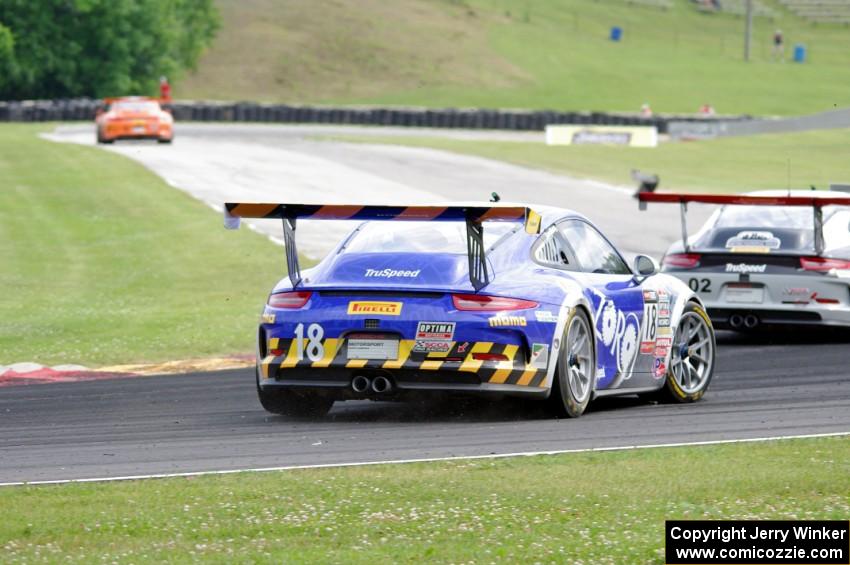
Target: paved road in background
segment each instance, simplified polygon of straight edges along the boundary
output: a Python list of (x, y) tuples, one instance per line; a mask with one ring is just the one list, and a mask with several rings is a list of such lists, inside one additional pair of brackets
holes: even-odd
[[(484, 132), (480, 131), (322, 126), (180, 124), (174, 144), (169, 147), (150, 142), (118, 142), (107, 149), (136, 159), (174, 185), (215, 207), (226, 201), (270, 201), (306, 203), (361, 203), (384, 204), (487, 200), (494, 191), (505, 201), (526, 202), (571, 208), (590, 217), (623, 251), (645, 253), (659, 257), (680, 232), (677, 207), (656, 205), (646, 212), (639, 213), (633, 187), (621, 187), (515, 166), (497, 161), (420, 148), (327, 141), (317, 137), (347, 134), (368, 135), (397, 135), (506, 140), (542, 143), (542, 134), (530, 132)], [(318, 259), (353, 227), (347, 222), (299, 222), (299, 250)], [(60, 126), (50, 139), (94, 145), (94, 130), (90, 125)], [(251, 223), (261, 232), (280, 238), (279, 222), (259, 220)], [(694, 205), (689, 217), (692, 226), (698, 226), (710, 211)]]
[[(690, 405), (660, 405), (643, 403), (634, 398), (602, 399), (577, 420), (554, 420), (536, 403), (515, 401), (466, 404), (455, 401), (417, 404), (359, 401), (338, 403), (326, 419), (312, 422), (267, 415), (256, 402), (252, 371), (242, 371), (0, 388), (0, 482), (65, 479), (401, 459), (652, 444), (838, 432), (850, 432), (850, 384), (846, 341), (817, 346), (795, 340), (777, 345), (741, 342), (724, 336), (715, 379), (704, 401)], [(815, 342), (830, 338), (826, 335), (809, 339)]]
[[(704, 401), (693, 405), (654, 405), (627, 398), (600, 400), (580, 420), (552, 420), (539, 405), (512, 401), (489, 403), (432, 402), (420, 404), (349, 402), (337, 405), (326, 420), (308, 422), (267, 415), (257, 403), (251, 371), (244, 371), (0, 388), (0, 482), (82, 478), (231, 469), (656, 444), (850, 431), (849, 335), (835, 332), (813, 333), (807, 330), (803, 338), (776, 337), (777, 343), (754, 342), (729, 334), (721, 339), (715, 381)], [(349, 132), (342, 128), (182, 124), (173, 147), (142, 143), (117, 144), (109, 149), (136, 158), (176, 186), (215, 206), (226, 200), (387, 203), (485, 199), (495, 190), (505, 199), (571, 207), (590, 216), (624, 249), (658, 255), (679, 233), (677, 210), (661, 206), (639, 215), (630, 190), (485, 160), (424, 149), (317, 141), (310, 136)], [(89, 126), (61, 127), (53, 139), (92, 144), (94, 133)], [(304, 249), (320, 255), (328, 245), (299, 224)], [(277, 236), (277, 222), (260, 223), (261, 229)], [(706, 214), (697, 210), (692, 225)]]

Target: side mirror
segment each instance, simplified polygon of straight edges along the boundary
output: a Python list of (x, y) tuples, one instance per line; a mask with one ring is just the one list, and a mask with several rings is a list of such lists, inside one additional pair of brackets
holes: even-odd
[(637, 276), (648, 277), (657, 273), (659, 270), (657, 263), (651, 257), (644, 255), (636, 255), (633, 264), (633, 270)]

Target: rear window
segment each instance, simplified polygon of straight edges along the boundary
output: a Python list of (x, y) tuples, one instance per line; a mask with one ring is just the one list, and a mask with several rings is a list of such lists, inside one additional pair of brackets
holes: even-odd
[[(754, 247), (766, 247), (773, 252), (814, 252), (814, 215), (812, 207), (802, 206), (726, 206), (717, 212), (711, 228), (697, 236), (694, 243), (696, 248), (738, 250)], [(847, 250), (850, 246), (850, 208), (826, 205), (823, 209), (824, 250), (828, 253), (832, 250)]]
[(850, 257), (850, 209), (842, 208), (829, 216), (824, 223), (824, 238), (825, 250), (827, 253), (834, 252), (838, 255), (844, 257)]
[(715, 227), (780, 227), (792, 229), (804, 229), (813, 230), (813, 211), (810, 207), (788, 206), (727, 206), (721, 209), (716, 220)]
[[(413, 221), (411, 222), (365, 222), (358, 231), (346, 245), (346, 251), (356, 253), (386, 253), (409, 252), (466, 254), (467, 250), (465, 223), (459, 222), (441, 222)], [(485, 248), (489, 248), (500, 238), (516, 227), (517, 224), (505, 222), (487, 222), (484, 228), (484, 240)]]

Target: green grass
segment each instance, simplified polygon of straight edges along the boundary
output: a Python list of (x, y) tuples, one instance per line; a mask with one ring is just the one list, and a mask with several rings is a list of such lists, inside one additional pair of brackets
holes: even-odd
[(850, 130), (827, 130), (789, 134), (774, 134), (678, 143), (664, 143), (655, 148), (643, 148), (600, 146), (546, 146), (541, 143), (525, 142), (489, 142), (420, 137), (366, 136), (333, 136), (338, 140), (367, 143), (381, 143), (433, 148), (501, 160), (517, 164), (585, 178), (593, 178), (622, 185), (635, 186), (629, 175), (632, 168), (660, 175), (662, 190), (715, 191), (741, 192), (756, 189), (808, 188), (811, 184), (823, 189), (833, 182), (850, 182), (850, 161), (847, 148), (850, 144)]
[(531, 562), (638, 563), (663, 562), (664, 519), (846, 519), (850, 510), (850, 439), (838, 438), (504, 459), (378, 466), (94, 484), (0, 488), (0, 545), (6, 562), (186, 562), (190, 561), (296, 563)]
[(189, 196), (170, 187), (138, 163), (94, 148), (48, 142), (35, 136), (46, 126), (4, 125), (0, 127), (0, 271), (0, 364), (31, 360), (47, 364), (78, 363), (89, 366), (121, 362), (154, 361), (253, 351), (255, 327), (265, 295), (284, 270), (280, 249), (250, 230), (224, 231), (221, 216)]
[[(719, 113), (802, 114), (849, 104), (846, 86), (850, 81), (850, 52), (847, 48), (847, 29), (843, 26), (811, 24), (793, 16), (773, 0), (761, 0), (781, 14), (778, 20), (755, 19), (752, 62), (742, 61), (744, 23), (739, 16), (699, 13), (689, 0), (674, 0), (670, 11), (630, 5), (621, 0), (417, 0), (338, 2), (333, 0), (218, 0), (224, 24), (214, 45), (202, 59), (197, 72), (176, 86), (175, 95), (186, 98), (246, 99), (312, 103), (364, 103), (439, 106), (502, 107), (637, 111), (645, 101), (657, 112), (695, 112), (702, 103), (712, 103)], [(786, 37), (786, 58), (790, 58), (794, 43), (805, 43), (810, 58), (804, 65), (770, 60), (771, 38), (775, 27), (781, 27)], [(617, 44), (606, 39), (611, 26), (624, 28), (624, 40)]]

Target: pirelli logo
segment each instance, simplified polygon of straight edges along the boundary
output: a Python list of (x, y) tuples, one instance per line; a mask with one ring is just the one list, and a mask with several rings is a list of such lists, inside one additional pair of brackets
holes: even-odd
[(518, 326), (527, 326), (527, 319), (522, 316), (496, 316), (488, 319), (489, 325), (491, 327)]
[(350, 315), (375, 315), (400, 316), (403, 304), (399, 302), (367, 301), (353, 301), (349, 303), (347, 313)]

